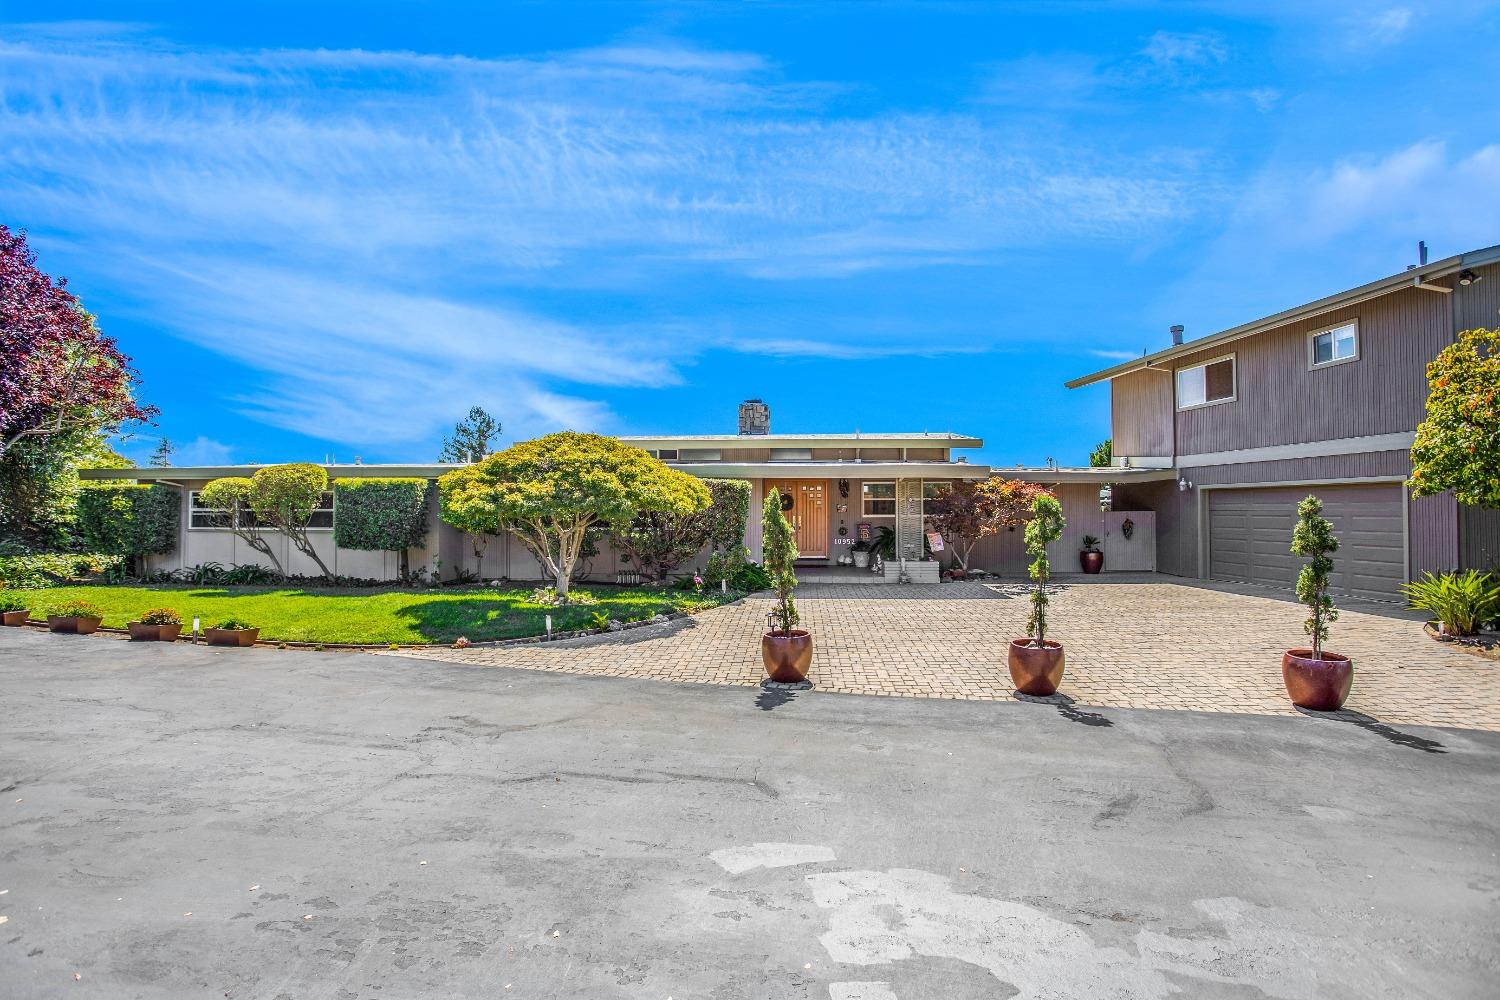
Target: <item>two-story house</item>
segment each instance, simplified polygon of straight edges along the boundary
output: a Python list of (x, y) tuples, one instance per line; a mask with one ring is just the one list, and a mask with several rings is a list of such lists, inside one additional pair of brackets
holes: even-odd
[(1399, 585), (1427, 571), (1493, 567), (1500, 558), (1500, 512), (1458, 505), (1451, 495), (1414, 499), (1408, 495), (1409, 451), (1429, 393), (1424, 368), (1461, 330), (1500, 324), (1500, 245), (1432, 262), (1189, 342), (1174, 327), (1173, 346), (1066, 383), (1069, 389), (1108, 382), (1111, 394), (1114, 462), (1116, 466), (1173, 470), (1169, 481), (1115, 487), (1114, 507), (1156, 511), (1157, 570), (1188, 577), (1292, 587), (1301, 562), (1288, 551), (1296, 502), (1308, 494), (1319, 495), (1340, 539), (1334, 585), (1343, 594), (1383, 600), (1399, 600)]

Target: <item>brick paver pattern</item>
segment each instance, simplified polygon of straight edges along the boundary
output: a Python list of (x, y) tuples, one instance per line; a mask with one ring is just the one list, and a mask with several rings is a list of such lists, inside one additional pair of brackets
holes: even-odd
[[(1057, 585), (1049, 611), (1053, 637), (1065, 644), (1068, 667), (1059, 693), (1083, 705), (1264, 714), (1292, 714), (1280, 676), (1280, 655), (1289, 647), (1304, 645), (1303, 608), (1278, 594), (1245, 588), (1203, 587), (1148, 577), (1143, 582), (1073, 583)], [(1023, 634), (1029, 605), (1022, 584), (946, 583), (926, 586), (808, 586), (797, 593), (799, 611), (816, 644), (810, 679), (820, 691), (928, 698), (998, 700), (1015, 698), (1005, 662), (1007, 641)], [(1411, 614), (1351, 605), (1343, 608), (1328, 648), (1353, 657), (1357, 676), (1346, 709), (1383, 722), (1500, 730), (1500, 665), (1431, 640)], [(394, 653), (470, 664), (704, 684), (756, 686), (765, 678), (758, 645), (771, 599), (759, 595), (688, 619), (604, 636), (535, 645)]]

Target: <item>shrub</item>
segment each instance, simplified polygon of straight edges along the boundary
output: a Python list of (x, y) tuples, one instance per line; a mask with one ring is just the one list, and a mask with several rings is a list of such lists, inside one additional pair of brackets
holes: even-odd
[(1050, 578), (1050, 566), (1046, 546), (1061, 537), (1065, 522), (1059, 501), (1050, 492), (1040, 492), (1033, 496), (1030, 519), (1025, 528), (1024, 539), (1026, 551), (1034, 559), (1029, 568), (1029, 575), (1035, 586), (1031, 599), (1032, 609), (1028, 621), (1028, 633), (1034, 637), (1037, 647), (1044, 648), (1047, 625), (1046, 612), (1049, 600), (1045, 587)]
[(106, 572), (122, 562), (122, 557), (96, 554), (48, 554), (34, 555), (0, 556), (0, 587), (23, 589), (34, 589), (52, 586), (56, 583), (77, 580), (92, 575)]
[(70, 599), (56, 603), (48, 609), (47, 614), (53, 616), (73, 618), (103, 618), (103, 611), (92, 603), (81, 599)]
[(132, 570), (139, 570), (138, 561), (143, 556), (172, 552), (176, 548), (180, 524), (181, 494), (175, 487), (158, 484), (120, 483), (86, 483), (78, 496), (78, 525), (85, 544), (94, 551), (125, 557)]
[(1471, 569), (1465, 573), (1425, 574), (1421, 580), (1402, 585), (1411, 607), (1431, 612), (1442, 625), (1445, 633), (1456, 636), (1472, 635), (1486, 622), (1500, 615), (1500, 576)]
[(220, 630), (247, 630), (253, 628), (254, 626), (243, 620), (231, 617), (222, 620), (209, 627)]
[(1500, 392), (1500, 330), (1466, 329), (1426, 367), (1430, 390), (1425, 417), (1417, 429), (1411, 452), (1412, 473), (1410, 483), (1412, 496), (1429, 496), (1452, 490), (1458, 503), (1494, 508), (1500, 506)]
[(770, 586), (776, 592), (776, 602), (770, 616), (778, 626), (773, 630), (789, 636), (793, 627), (801, 620), (795, 606), (792, 594), (796, 586), (795, 561), (798, 556), (794, 530), (783, 514), (780, 492), (773, 488), (765, 499), (763, 509), (763, 544), (765, 569), (769, 576)]
[(1300, 570), (1296, 585), (1296, 593), (1300, 601), (1308, 606), (1311, 616), (1304, 622), (1304, 630), (1312, 638), (1312, 659), (1321, 659), (1321, 648), (1329, 633), (1329, 623), (1338, 619), (1338, 613), (1328, 592), (1329, 578), (1335, 563), (1328, 557), (1340, 547), (1330, 522), (1320, 515), (1324, 505), (1318, 497), (1310, 495), (1297, 506), (1298, 522), (1294, 529), (1291, 550), (1293, 554), (1309, 557), (1311, 561)]
[(183, 625), (183, 619), (173, 608), (164, 607), (149, 610), (140, 616), (139, 621), (144, 624), (161, 626), (166, 625)]
[(0, 593), (0, 612), (15, 612), (29, 609), (29, 602), (20, 595), (13, 593)]
[(736, 570), (730, 582), (731, 588), (748, 593), (762, 591), (770, 588), (772, 584), (771, 577), (764, 568), (757, 564), (746, 562)]
[(334, 541), (341, 548), (370, 551), (391, 551), (400, 553), (400, 572), (403, 578), (409, 575), (408, 548), (423, 545), (427, 534), (427, 502), (429, 483), (423, 478), (381, 478), (365, 479), (341, 478), (333, 482), (336, 510)]

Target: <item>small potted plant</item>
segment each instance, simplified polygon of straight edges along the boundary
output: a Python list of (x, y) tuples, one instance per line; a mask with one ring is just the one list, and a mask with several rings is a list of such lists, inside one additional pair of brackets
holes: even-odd
[(764, 564), (776, 596), (773, 609), (768, 615), (768, 628), (761, 640), (763, 663), (770, 680), (779, 683), (799, 683), (805, 681), (810, 665), (813, 649), (810, 634), (805, 630), (793, 628), (800, 620), (792, 595), (797, 583), (794, 566), (798, 553), (793, 530), (783, 513), (779, 493), (774, 488), (765, 501), (763, 509)]
[(1033, 559), (1028, 573), (1035, 586), (1031, 598), (1032, 608), (1028, 621), (1028, 636), (1011, 640), (1008, 650), (1008, 665), (1016, 690), (1023, 695), (1048, 696), (1055, 693), (1064, 673), (1065, 659), (1062, 644), (1046, 639), (1047, 624), (1046, 611), (1049, 602), (1046, 586), (1050, 578), (1050, 565), (1045, 546), (1061, 537), (1065, 522), (1059, 501), (1049, 493), (1040, 493), (1033, 499), (1031, 520), (1026, 524), (1024, 538), (1027, 552)]
[(254, 645), (258, 638), (259, 629), (241, 620), (229, 618), (203, 630), (205, 638), (210, 645), (248, 647)]
[(173, 609), (164, 607), (150, 610), (141, 615), (139, 621), (131, 621), (127, 623), (130, 639), (138, 641), (158, 641), (173, 642), (179, 637), (183, 624), (181, 616)]
[(85, 600), (77, 599), (69, 599), (54, 605), (47, 613), (46, 620), (49, 630), (53, 632), (85, 635), (95, 633), (102, 622), (102, 611), (95, 605)]
[(1352, 686), (1353, 666), (1349, 657), (1323, 649), (1322, 644), (1328, 637), (1330, 623), (1338, 618), (1338, 612), (1328, 592), (1329, 576), (1335, 565), (1329, 556), (1339, 548), (1331, 522), (1321, 516), (1322, 502), (1315, 496), (1309, 496), (1297, 506), (1298, 522), (1294, 530), (1291, 552), (1311, 560), (1300, 571), (1296, 586), (1297, 598), (1309, 607), (1310, 615), (1303, 627), (1312, 640), (1311, 648), (1289, 649), (1282, 658), (1283, 680), (1290, 699), (1295, 706), (1317, 711), (1333, 711), (1341, 708)]
[(1081, 570), (1087, 574), (1097, 574), (1102, 571), (1104, 560), (1104, 554), (1099, 548), (1099, 539), (1091, 535), (1085, 535), (1082, 539), (1083, 547), (1079, 554)]
[(0, 624), (7, 626), (21, 626), (25, 624), (29, 616), (28, 602), (18, 594), (8, 593), (0, 593)]

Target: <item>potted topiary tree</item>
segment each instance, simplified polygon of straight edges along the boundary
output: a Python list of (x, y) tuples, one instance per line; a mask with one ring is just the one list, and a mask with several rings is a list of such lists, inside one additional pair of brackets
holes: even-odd
[(138, 621), (131, 621), (127, 623), (130, 639), (138, 641), (160, 641), (171, 642), (177, 640), (183, 626), (182, 617), (173, 609), (164, 607), (146, 611)]
[(1008, 666), (1017, 691), (1026, 695), (1047, 696), (1055, 693), (1064, 673), (1064, 651), (1060, 643), (1046, 639), (1047, 624), (1046, 611), (1049, 602), (1046, 586), (1050, 578), (1050, 567), (1046, 546), (1061, 537), (1065, 522), (1059, 501), (1049, 493), (1037, 493), (1032, 502), (1031, 515), (1024, 532), (1025, 549), (1033, 559), (1028, 573), (1035, 586), (1031, 598), (1032, 608), (1028, 621), (1028, 637), (1011, 640), (1008, 651)]
[(1330, 623), (1338, 618), (1338, 612), (1328, 592), (1329, 576), (1335, 565), (1329, 556), (1339, 548), (1331, 522), (1321, 516), (1322, 502), (1315, 496), (1309, 496), (1297, 506), (1298, 522), (1294, 530), (1291, 552), (1311, 560), (1300, 571), (1296, 587), (1298, 599), (1309, 607), (1310, 615), (1303, 626), (1312, 641), (1311, 648), (1290, 649), (1283, 655), (1282, 668), (1285, 687), (1294, 706), (1318, 711), (1333, 711), (1341, 708), (1352, 686), (1353, 668), (1349, 657), (1323, 649), (1322, 644), (1328, 637)]
[(211, 627), (204, 629), (204, 636), (209, 645), (248, 647), (253, 646), (258, 639), (259, 629), (242, 620), (228, 618)]
[(46, 619), (49, 630), (58, 633), (83, 634), (94, 634), (102, 623), (102, 611), (95, 605), (85, 600), (77, 599), (69, 599), (58, 603), (49, 610)]
[(29, 616), (28, 602), (18, 594), (0, 593), (0, 624), (7, 626), (21, 626), (25, 624)]
[(805, 630), (793, 628), (800, 620), (792, 595), (797, 583), (794, 566), (798, 554), (793, 528), (783, 515), (780, 493), (774, 488), (764, 501), (763, 525), (764, 568), (769, 575), (776, 602), (768, 617), (768, 628), (761, 640), (763, 663), (771, 682), (798, 683), (806, 680), (813, 649), (810, 634)]
[(1086, 535), (1081, 539), (1083, 548), (1080, 552), (1080, 564), (1083, 572), (1089, 574), (1098, 574), (1102, 570), (1104, 558), (1103, 553), (1099, 548), (1099, 539), (1091, 535)]

